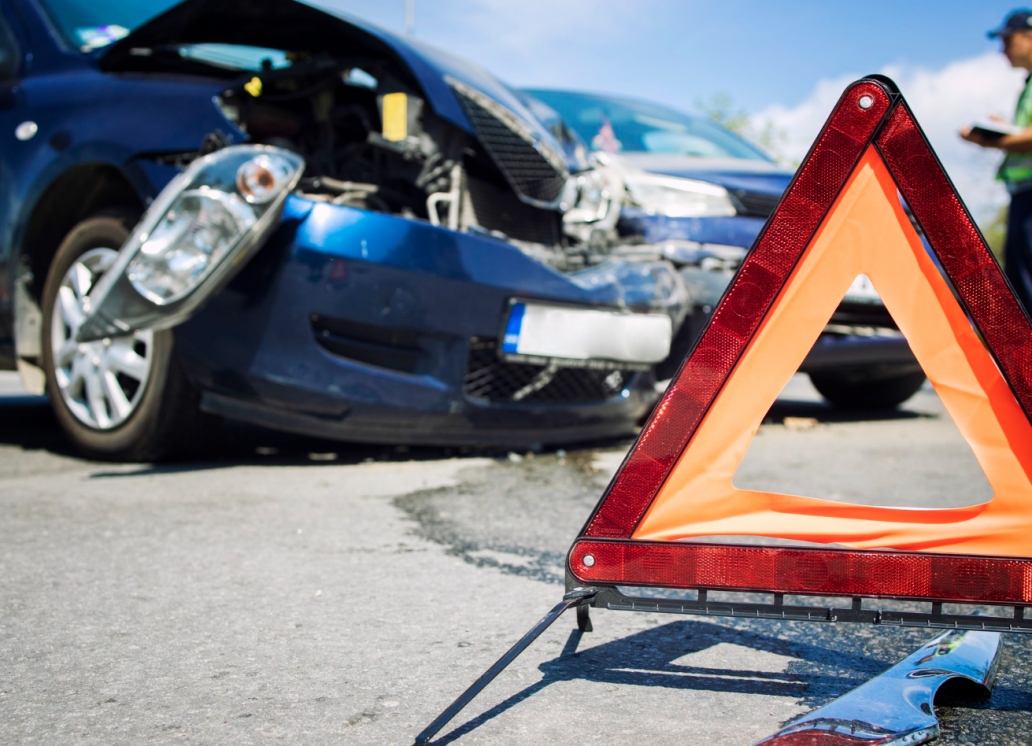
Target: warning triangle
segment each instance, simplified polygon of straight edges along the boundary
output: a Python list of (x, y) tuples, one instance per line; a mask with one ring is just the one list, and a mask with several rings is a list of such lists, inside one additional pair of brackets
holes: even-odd
[[(1032, 423), (1032, 327), (894, 83), (874, 76), (849, 86), (696, 344), (572, 548), (568, 560), (570, 572), (580, 582), (972, 600), (1032, 602)], [(985, 504), (939, 510), (877, 507), (736, 488), (731, 480), (768, 409), (818, 338), (849, 285), (860, 273), (869, 276), (986, 475), (994, 496)], [(829, 550), (704, 544), (684, 540), (707, 536), (750, 536), (796, 540), (836, 546)], [(931, 256), (899, 200), (902, 194), (931, 247)]]
[[(567, 609), (577, 607), (579, 630), (590, 631), (588, 605), (610, 609), (831, 622), (840, 620), (892, 625), (1030, 631), (1025, 612), (1032, 598), (1032, 327), (893, 81), (873, 75), (848, 87), (706, 326), (568, 554), (564, 599), (415, 739), (425, 744)], [(869, 506), (734, 488), (733, 476), (770, 405), (816, 341), (849, 285), (862, 273), (872, 281), (986, 475), (994, 495), (982, 505), (927, 510)], [(692, 538), (721, 535), (801, 540), (829, 547), (707, 543)], [(1014, 605), (1013, 618), (943, 613), (943, 603)], [(932, 613), (863, 608), (863, 598), (929, 599)], [(774, 604), (707, 600), (710, 589), (774, 593)], [(786, 605), (785, 594), (852, 597), (849, 608)], [(625, 587), (699, 589), (696, 597), (625, 594)], [(902, 195), (930, 246), (930, 255), (899, 201)]]

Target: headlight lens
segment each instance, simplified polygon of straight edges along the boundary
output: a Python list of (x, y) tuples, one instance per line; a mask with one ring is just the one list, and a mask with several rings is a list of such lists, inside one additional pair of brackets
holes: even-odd
[(144, 220), (131, 241), (139, 244), (128, 264), (125, 275), (136, 291), (154, 304), (166, 306), (182, 299), (194, 291), (248, 235), (265, 214), (277, 208), (297, 181), (304, 167), (303, 158), (291, 152), (262, 146), (236, 146), (219, 151), (196, 163), (181, 177), (182, 189), (165, 191), (172, 194), (172, 199), (160, 207), (156, 202), (154, 217)]
[(210, 267), (217, 263), (256, 222), (256, 214), (239, 196), (206, 187), (185, 192), (161, 220), (141, 246), (129, 265), (126, 275), (136, 290), (153, 302), (165, 305), (184, 296), (202, 280)]
[(737, 214), (726, 189), (718, 185), (690, 179), (639, 174), (627, 177), (626, 187), (633, 202), (650, 214), (655, 214), (673, 217), (707, 217), (730, 216)]
[(560, 206), (564, 213), (565, 222), (582, 222), (587, 223), (599, 221), (607, 215), (612, 197), (612, 192), (602, 173), (595, 169), (572, 175), (567, 181)]
[(573, 175), (568, 179), (561, 204), (564, 234), (583, 244), (605, 243), (617, 224), (624, 195), (623, 181), (618, 171), (599, 163), (595, 167)]

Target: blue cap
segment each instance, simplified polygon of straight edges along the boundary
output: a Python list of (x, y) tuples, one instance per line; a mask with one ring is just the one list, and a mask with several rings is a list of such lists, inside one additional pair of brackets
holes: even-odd
[(1019, 9), (1010, 13), (1005, 20), (1002, 26), (987, 33), (989, 38), (996, 38), (1008, 35), (1018, 31), (1024, 31), (1032, 29), (1032, 11), (1025, 9)]

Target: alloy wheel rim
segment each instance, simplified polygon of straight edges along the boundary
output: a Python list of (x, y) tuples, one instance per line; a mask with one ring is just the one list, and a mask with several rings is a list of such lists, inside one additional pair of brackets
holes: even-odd
[(76, 342), (75, 336), (85, 317), (83, 306), (86, 296), (99, 278), (115, 262), (118, 252), (110, 248), (95, 248), (81, 255), (65, 273), (55, 298), (51, 322), (51, 337), (55, 382), (65, 405), (77, 420), (88, 427), (100, 430), (111, 430), (123, 424), (139, 406), (151, 372), (153, 357), (153, 331), (141, 331), (129, 336), (108, 338), (91, 342)]

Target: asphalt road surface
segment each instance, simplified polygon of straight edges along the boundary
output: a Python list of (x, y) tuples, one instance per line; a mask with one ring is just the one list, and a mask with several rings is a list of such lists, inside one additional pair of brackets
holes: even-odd
[[(97, 463), (70, 453), (44, 401), (20, 395), (13, 378), (3, 373), (0, 389), (0, 744), (287, 743), (406, 744), (561, 597), (562, 557), (630, 443), (530, 454), (479, 453), (349, 446), (226, 427), (217, 452), (202, 462), (162, 466)], [(750, 744), (886, 669), (933, 635), (921, 631), (859, 626), (729, 620), (593, 611), (594, 633), (578, 635), (572, 614), (562, 619), (441, 733), (436, 743)], [(738, 485), (880, 504), (943, 506), (978, 502), (990, 496), (986, 480), (933, 392), (923, 390), (897, 415), (879, 418), (831, 411), (798, 376), (775, 405), (735, 479)], [(992, 699), (939, 708), (944, 744), (1025, 744), (1032, 741), (1032, 638), (1010, 636)]]

